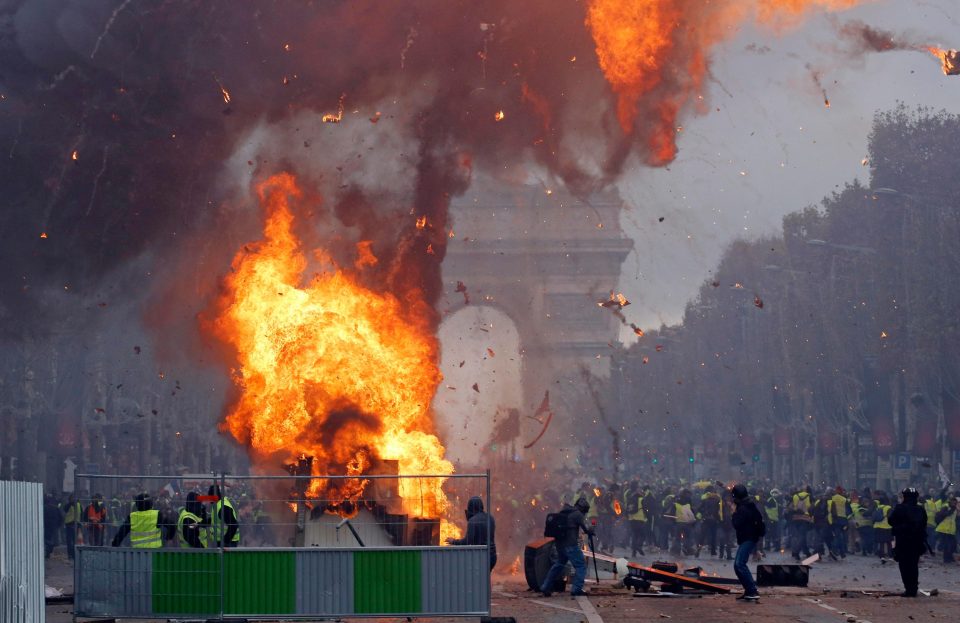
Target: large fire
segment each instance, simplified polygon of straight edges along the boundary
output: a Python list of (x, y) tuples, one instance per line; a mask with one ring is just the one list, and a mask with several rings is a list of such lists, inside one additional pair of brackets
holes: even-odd
[[(323, 250), (313, 250), (312, 257), (326, 262), (325, 270), (308, 275), (308, 256), (294, 231), (295, 215), (291, 204), (304, 197), (293, 175), (278, 173), (260, 184), (256, 190), (266, 213), (263, 240), (246, 245), (236, 254), (211, 326), (217, 337), (234, 348), (239, 365), (233, 375), (240, 392), (223, 425), (238, 441), (248, 444), (260, 457), (290, 461), (304, 455), (313, 456), (312, 474), (366, 474), (381, 460), (397, 460), (399, 474), (451, 474), (454, 466), (444, 458), (444, 447), (433, 433), (430, 404), (441, 377), (437, 365), (437, 342), (428, 329), (405, 312), (411, 308), (390, 294), (371, 291), (361, 286), (344, 268), (335, 266)], [(399, 480), (403, 512), (416, 517), (444, 517), (448, 504), (440, 480)], [(323, 480), (312, 480), (307, 495), (328, 500), (355, 500), (362, 496), (367, 480)], [(354, 271), (377, 263), (369, 243), (360, 243)], [(449, 536), (456, 528), (444, 524), (440, 537)]]

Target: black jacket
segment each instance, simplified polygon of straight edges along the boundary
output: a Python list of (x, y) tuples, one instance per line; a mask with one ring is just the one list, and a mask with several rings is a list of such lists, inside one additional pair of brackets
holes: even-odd
[(732, 516), (732, 523), (736, 533), (737, 541), (738, 545), (748, 541), (758, 541), (765, 534), (765, 529), (763, 517), (752, 500), (748, 498), (740, 501), (736, 501), (736, 509)]
[[(496, 563), (495, 524), (494, 518), (483, 510), (483, 503), (480, 497), (472, 497), (468, 502), (466, 513), (467, 521), (467, 528), (465, 537), (461, 539), (452, 539), (448, 542), (453, 545), (490, 545), (491, 568)], [(487, 532), (488, 525), (490, 531), (488, 540)]]
[(561, 537), (556, 539), (555, 544), (559, 548), (579, 545), (579, 534), (581, 530), (585, 533), (590, 534), (594, 534), (594, 530), (586, 521), (584, 514), (574, 506), (565, 503), (560, 512), (566, 514), (567, 518), (567, 529)]
[(927, 515), (924, 509), (914, 501), (899, 503), (891, 513), (888, 520), (892, 529), (892, 535), (896, 540), (896, 548), (902, 552), (913, 551), (920, 553), (926, 550), (926, 531)]

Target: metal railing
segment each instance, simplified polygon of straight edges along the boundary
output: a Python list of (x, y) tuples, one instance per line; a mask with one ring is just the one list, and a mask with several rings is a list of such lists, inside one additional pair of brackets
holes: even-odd
[[(225, 474), (160, 476), (77, 474), (78, 500), (83, 509), (85, 543), (77, 548), (75, 571), (75, 617), (270, 619), (385, 616), (485, 616), (490, 612), (490, 545), (468, 545), (459, 535), (461, 527), (445, 518), (466, 508), (468, 499), (477, 496), (490, 508), (490, 482), (489, 473), (457, 475), (271, 476), (230, 476)], [(123, 547), (138, 494), (149, 493), (158, 515), (162, 546), (154, 548)], [(178, 524), (185, 506), (196, 516), (206, 547), (184, 535)], [(92, 505), (95, 493), (103, 499)]]

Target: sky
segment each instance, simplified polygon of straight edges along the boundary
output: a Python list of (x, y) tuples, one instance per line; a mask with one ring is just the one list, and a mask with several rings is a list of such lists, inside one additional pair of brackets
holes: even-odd
[[(858, 58), (840, 52), (834, 23), (854, 19), (950, 49), (960, 46), (960, 0), (915, 1), (893, 0), (870, 3), (838, 14), (813, 17), (791, 32), (779, 35), (766, 29), (746, 26), (738, 36), (715, 49), (705, 114), (685, 119), (678, 139), (679, 157), (667, 167), (655, 169), (635, 165), (617, 185), (627, 207), (621, 218), (623, 229), (635, 242), (635, 249), (623, 265), (620, 288), (633, 304), (628, 310), (629, 319), (648, 329), (681, 322), (685, 306), (714, 269), (726, 247), (737, 238), (751, 239), (779, 233), (783, 216), (811, 205), (856, 178), (867, 186), (869, 173), (862, 163), (874, 112), (892, 108), (901, 101), (911, 108), (921, 105), (960, 114), (960, 77), (944, 75), (932, 54), (908, 51), (877, 53)], [(811, 74), (818, 72), (831, 104), (828, 109)], [(629, 344), (635, 339), (626, 329), (621, 338)]]

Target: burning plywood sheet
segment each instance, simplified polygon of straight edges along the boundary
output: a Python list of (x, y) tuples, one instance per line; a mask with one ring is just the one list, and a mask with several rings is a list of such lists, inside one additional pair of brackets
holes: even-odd
[(939, 58), (941, 62), (942, 70), (945, 75), (960, 75), (960, 51), (953, 49), (930, 48), (930, 52)]

